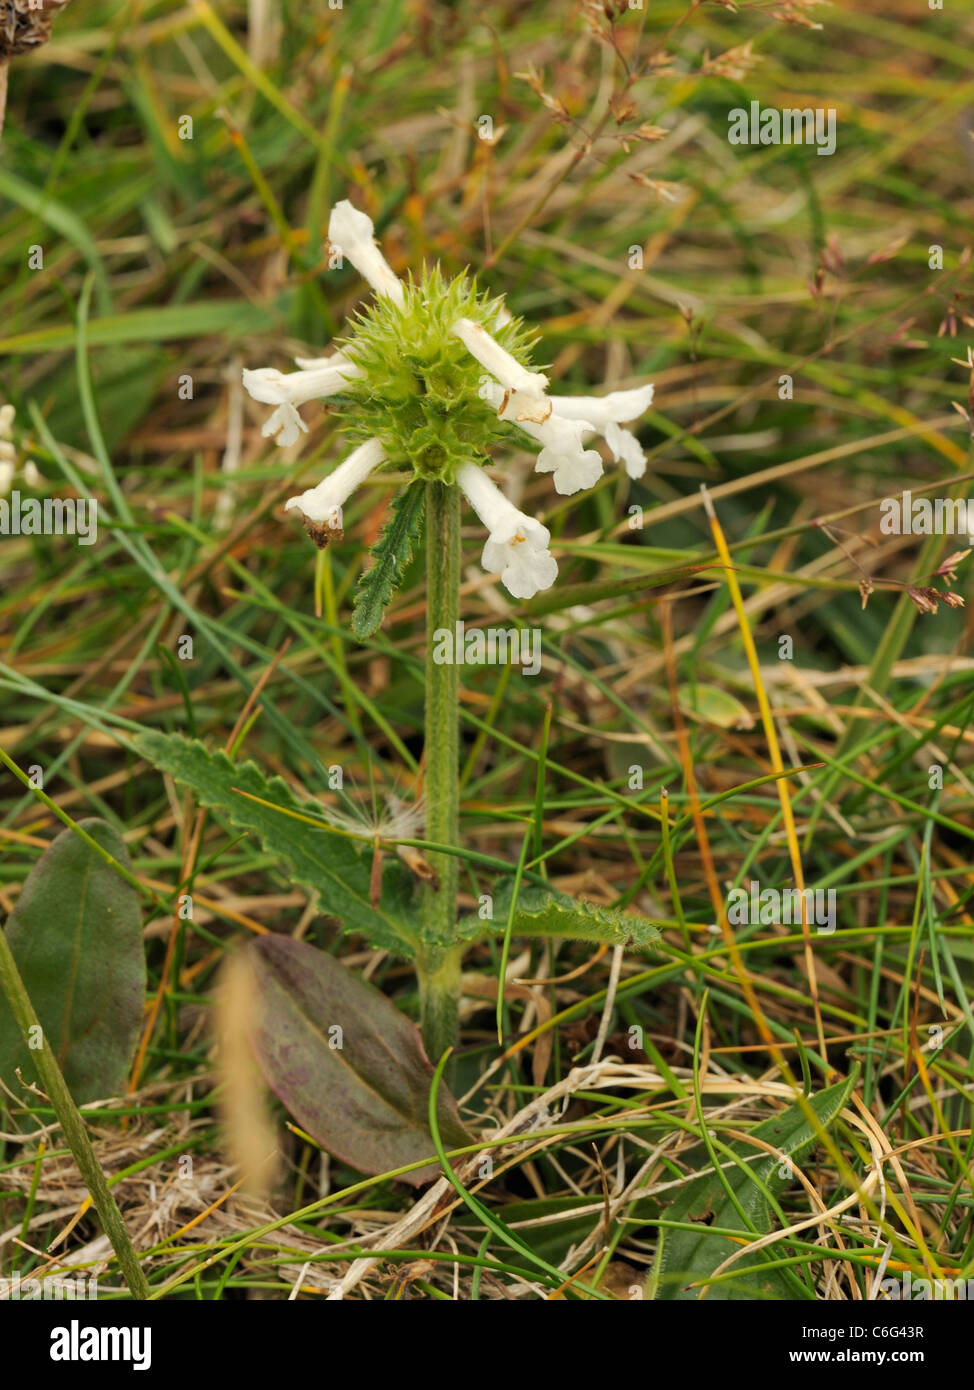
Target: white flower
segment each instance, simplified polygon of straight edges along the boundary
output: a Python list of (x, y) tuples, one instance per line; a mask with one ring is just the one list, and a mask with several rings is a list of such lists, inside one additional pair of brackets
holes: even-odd
[(342, 509), (349, 496), (386, 457), (379, 441), (374, 439), (365, 442), (353, 451), (332, 473), (314, 488), (288, 500), (284, 510), (297, 509), (303, 514), (307, 530), (320, 549), (331, 539), (341, 539), (343, 532)]
[(12, 441), (12, 429), (15, 412), (13, 405), (5, 404), (0, 409), (0, 496), (3, 496), (10, 491), (16, 473), (17, 463), (16, 453)]
[[(482, 384), (482, 396), (498, 410), (499, 419), (510, 419), (543, 446), (536, 461), (536, 472), (552, 473), (556, 491), (561, 495), (571, 495), (594, 484), (604, 471), (601, 457), (597, 451), (583, 449), (582, 436), (585, 431), (593, 431), (595, 427), (586, 421), (563, 418), (552, 409), (546, 419), (539, 424), (520, 410), (520, 392), (506, 392), (488, 380)], [(554, 397), (548, 403), (554, 407)]]
[(614, 392), (604, 397), (552, 397), (551, 402), (555, 416), (568, 420), (585, 422), (584, 429), (602, 434), (616, 461), (624, 461), (627, 473), (633, 480), (643, 476), (646, 468), (645, 454), (637, 438), (631, 431), (620, 428), (620, 422), (635, 419), (646, 411), (653, 400), (654, 386), (649, 384), (632, 390)]
[(493, 375), (505, 390), (518, 396), (518, 420), (544, 421), (551, 412), (551, 404), (544, 395), (549, 379), (543, 374), (528, 371), (480, 325), (467, 318), (461, 318), (452, 327), (452, 332), (459, 337), (473, 357)]
[(482, 557), (483, 568), (490, 573), (500, 573), (503, 584), (515, 598), (526, 600), (551, 587), (557, 575), (557, 563), (549, 551), (550, 533), (541, 523), (518, 510), (493, 483), (481, 467), (467, 462), (458, 469), (456, 481), (489, 533)]
[(252, 398), (262, 403), (275, 404), (289, 402), (295, 405), (305, 403), (313, 399), (330, 396), (340, 391), (346, 381), (361, 374), (361, 370), (339, 354), (335, 354), (333, 358), (327, 359), (320, 365), (290, 373), (282, 373), (272, 368), (243, 370), (243, 385)]
[[(0, 497), (4, 496), (11, 490), (18, 471), (18, 457), (13, 441), (13, 426), (15, 415), (14, 405), (6, 404), (0, 408)], [(31, 458), (23, 461), (22, 476), (27, 486), (32, 489), (40, 489), (44, 483), (44, 479)]]
[(328, 241), (347, 258), (378, 294), (390, 297), (399, 305), (404, 301), (404, 286), (386, 261), (375, 241), (373, 222), (366, 214), (357, 209), (346, 199), (335, 205), (330, 217), (328, 232)]
[(317, 398), (324, 398), (340, 392), (345, 381), (360, 374), (359, 369), (338, 352), (331, 357), (302, 370), (286, 374), (271, 368), (243, 370), (243, 386), (255, 401), (276, 406), (261, 430), (264, 437), (275, 437), (279, 446), (286, 447), (294, 443), (301, 432), (309, 432), (295, 406)]

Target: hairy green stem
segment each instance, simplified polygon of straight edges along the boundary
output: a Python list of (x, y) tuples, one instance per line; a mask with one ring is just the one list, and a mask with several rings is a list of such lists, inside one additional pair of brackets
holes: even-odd
[(48, 1046), (4, 932), (0, 929), (0, 985), (25, 1040), (37, 1037), (42, 1038), (42, 1046), (33, 1054), (43, 1088), (50, 1100), (60, 1123), (62, 1131), (116, 1254), (122, 1274), (134, 1298), (148, 1301), (150, 1291), (124, 1222), (93, 1149), (82, 1117), (71, 1095), (56, 1059)]
[(435, 1062), (450, 1048), (455, 1046), (458, 1035), (458, 1012), (460, 989), (460, 972), (461, 950), (457, 947), (442, 948), (426, 944), (417, 960), (417, 970), (420, 988), (420, 1001), (423, 1041), (428, 1056)]
[[(427, 841), (457, 848), (459, 841), (458, 732), (459, 669), (456, 662), (435, 662), (435, 632), (444, 629), (454, 634), (459, 617), (460, 545), (460, 493), (457, 487), (431, 481), (426, 486), (427, 632), (424, 785)], [(454, 855), (431, 854), (429, 859), (439, 885), (423, 887), (422, 949), (416, 963), (420, 989), (422, 1032), (427, 1053), (435, 1064), (447, 1048), (456, 1045), (460, 976), (460, 952), (455, 943), (459, 861)]]

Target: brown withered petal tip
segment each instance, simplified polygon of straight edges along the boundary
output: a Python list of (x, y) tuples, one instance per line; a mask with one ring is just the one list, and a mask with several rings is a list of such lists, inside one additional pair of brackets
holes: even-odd
[(304, 516), (304, 525), (307, 533), (318, 549), (325, 549), (331, 540), (343, 540), (344, 533), (342, 527), (330, 526), (326, 523), (317, 523)]
[(0, 61), (26, 53), (46, 42), (50, 37), (53, 20), (70, 0), (41, 0), (40, 4), (35, 0), (0, 0)]

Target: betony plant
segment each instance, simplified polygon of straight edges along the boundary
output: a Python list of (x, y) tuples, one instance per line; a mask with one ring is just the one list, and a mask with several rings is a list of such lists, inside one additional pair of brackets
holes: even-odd
[[(392, 515), (357, 591), (352, 629), (362, 641), (375, 632), (412, 556), (425, 512), (428, 634), (455, 630), (459, 615), (462, 498), (466, 498), (487, 531), (481, 562), (517, 600), (527, 600), (554, 584), (558, 569), (547, 528), (510, 501), (490, 477), (494, 451), (531, 441), (540, 446), (535, 470), (551, 474), (556, 492), (566, 497), (594, 485), (603, 474), (602, 455), (587, 442), (598, 433), (631, 478), (641, 477), (647, 462), (636, 436), (622, 425), (644, 413), (654, 397), (652, 384), (599, 397), (549, 396), (549, 379), (530, 360), (537, 335), (466, 274), (447, 280), (437, 265), (406, 282), (395, 275), (375, 241), (373, 223), (365, 213), (343, 200), (331, 212), (328, 235), (333, 253), (349, 260), (375, 291), (375, 300), (359, 311), (329, 357), (297, 360), (298, 370), (286, 373), (270, 368), (243, 371), (244, 386), (254, 399), (272, 407), (262, 433), (287, 447), (308, 430), (297, 407), (314, 399), (327, 399), (355, 448), (322, 482), (287, 501), (319, 548), (344, 535), (343, 505), (359, 485), (383, 466), (411, 470), (414, 478), (393, 502)], [(457, 910), (459, 830), (458, 755), (458, 665), (433, 661), (433, 641), (427, 640), (424, 776), (427, 840), (445, 851), (431, 854), (433, 872), (423, 887), (417, 968), (424, 1042), (433, 1060), (455, 1041), (460, 980)], [(619, 922), (606, 923), (606, 938), (619, 940)]]

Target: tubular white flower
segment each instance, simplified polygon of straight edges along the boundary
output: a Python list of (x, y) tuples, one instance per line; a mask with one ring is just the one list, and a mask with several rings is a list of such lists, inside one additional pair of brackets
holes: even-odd
[(374, 226), (372, 220), (348, 201), (344, 200), (336, 204), (331, 213), (328, 231), (328, 241), (347, 258), (378, 294), (390, 297), (399, 305), (404, 301), (404, 287), (385, 259), (374, 238)]
[(460, 466), (455, 479), (489, 534), (482, 556), (483, 568), (490, 573), (500, 573), (502, 582), (514, 597), (523, 600), (551, 587), (557, 575), (557, 562), (549, 552), (550, 532), (538, 521), (525, 515), (510, 502), (478, 465), (468, 463)]
[(633, 433), (620, 427), (620, 422), (634, 419), (645, 412), (653, 400), (654, 388), (651, 383), (633, 390), (613, 392), (604, 397), (551, 397), (554, 416), (587, 423), (585, 428), (602, 434), (616, 461), (623, 461), (628, 475), (635, 480), (645, 474), (646, 460), (644, 451)]
[(297, 405), (318, 398), (325, 398), (340, 391), (345, 381), (360, 374), (360, 370), (338, 353), (324, 365), (291, 373), (283, 373), (271, 368), (243, 370), (242, 377), (245, 390), (258, 402), (277, 406), (261, 429), (264, 437), (274, 436), (279, 446), (286, 447), (294, 443), (301, 432), (308, 433), (307, 428), (296, 409)]
[(493, 375), (505, 390), (519, 394), (519, 409), (524, 412), (517, 417), (541, 422), (551, 413), (551, 405), (544, 394), (549, 381), (545, 374), (528, 371), (480, 325), (467, 318), (460, 318), (452, 327), (452, 332), (459, 337), (472, 356)]
[(315, 487), (286, 501), (285, 510), (298, 509), (304, 517), (308, 531), (320, 548), (333, 538), (340, 539), (343, 533), (342, 509), (349, 496), (385, 458), (384, 450), (377, 439), (367, 441), (354, 450), (331, 474)]
[(484, 398), (497, 409), (499, 418), (513, 421), (526, 433), (543, 445), (536, 462), (536, 472), (552, 473), (555, 489), (561, 495), (568, 496), (594, 485), (605, 469), (598, 451), (583, 449), (582, 436), (585, 431), (592, 432), (595, 427), (587, 421), (563, 418), (553, 411), (541, 424), (525, 416), (519, 408), (520, 392), (503, 392), (496, 384), (486, 381), (481, 388)]
[(360, 369), (343, 359), (336, 363), (289, 373), (283, 373), (272, 368), (243, 370), (243, 385), (253, 399), (266, 404), (302, 404), (314, 399), (327, 397), (339, 393), (346, 381), (361, 374)]

